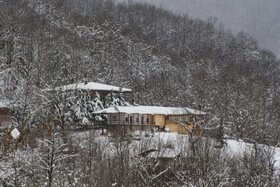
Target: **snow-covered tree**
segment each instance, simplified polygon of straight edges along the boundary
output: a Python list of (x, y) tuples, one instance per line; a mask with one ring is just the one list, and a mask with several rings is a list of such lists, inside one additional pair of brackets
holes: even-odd
[(120, 89), (120, 93), (113, 93), (113, 92), (107, 95), (104, 102), (104, 106), (105, 108), (113, 106), (127, 106), (131, 105), (127, 102), (125, 100), (121, 91)]
[(96, 93), (94, 98), (92, 98), (89, 92), (78, 91), (78, 94), (76, 95), (74, 100), (69, 103), (71, 106), (70, 110), (68, 114), (68, 118), (72, 123), (84, 126), (92, 126), (96, 120), (96, 116), (92, 113), (96, 111), (104, 108), (98, 93)]
[[(45, 138), (46, 139), (38, 139), (40, 149), (39, 147), (40, 154), (38, 158), (37, 164), (37, 171), (39, 175), (40, 173), (42, 184), (49, 187), (61, 185), (69, 185), (69, 181), (67, 179), (64, 172), (67, 171), (68, 165), (67, 167), (66, 161), (78, 155), (72, 153), (69, 147), (69, 145), (64, 143), (60, 133), (54, 131), (52, 132), (51, 132), (50, 136)], [(65, 179), (60, 179), (64, 177), (65, 175)]]

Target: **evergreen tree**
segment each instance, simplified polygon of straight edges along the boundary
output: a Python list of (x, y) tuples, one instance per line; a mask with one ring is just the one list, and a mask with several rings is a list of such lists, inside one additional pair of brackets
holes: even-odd
[(77, 95), (75, 100), (71, 107), (69, 115), (70, 121), (71, 121), (76, 124), (89, 126), (87, 125), (93, 125), (95, 120), (96, 120), (95, 116), (93, 113), (93, 112), (101, 109), (104, 108), (102, 103), (98, 94), (96, 94), (94, 99), (93, 100), (89, 92), (87, 92), (79, 91), (78, 95)]
[(108, 94), (105, 99), (104, 106), (105, 108), (113, 106), (129, 106), (131, 105), (127, 102), (125, 100), (123, 97), (123, 95), (120, 89), (120, 93), (116, 94), (118, 93), (115, 93), (111, 92), (111, 94)]

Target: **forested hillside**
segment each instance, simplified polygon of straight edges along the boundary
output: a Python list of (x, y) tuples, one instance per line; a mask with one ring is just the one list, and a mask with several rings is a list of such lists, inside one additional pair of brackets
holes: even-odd
[(115, 0), (118, 2), (126, 2), (130, 1), (142, 3), (146, 3), (169, 10), (171, 10), (174, 14), (178, 14), (182, 15), (186, 14), (194, 18), (198, 18), (206, 20), (210, 17), (214, 17), (218, 19), (224, 26), (235, 34), (241, 31), (247, 32), (255, 38), (258, 44), (262, 48), (272, 50), (279, 59), (280, 42), (279, 44), (280, 22), (279, 23), (280, 12), (280, 1), (276, 0), (265, 0), (267, 1), (259, 0), (237, 0), (233, 1), (217, 0), (172, 0), (174, 1), (166, 0)]
[(233, 137), (255, 139), (264, 142), (276, 144), (279, 140), (279, 130), (278, 126), (280, 122), (279, 111), (280, 106), (279, 85), (279, 63), (271, 52), (258, 49), (254, 40), (243, 32), (236, 37), (220, 28), (215, 30), (216, 22), (211, 20), (207, 22), (173, 15), (167, 12), (148, 5), (134, 4), (120, 4), (116, 5), (111, 1), (92, 0), (86, 1), (69, 0), (51, 1), (35, 1), (31, 0), (17, 1), (1, 2), (1, 63), (2, 97), (15, 102), (23, 102), (32, 114), (37, 107), (27, 106), (35, 102), (31, 100), (39, 89), (73, 83), (86, 79), (94, 81), (129, 87), (133, 89), (136, 100), (139, 104), (173, 106), (187, 106), (199, 109), (208, 113), (212, 126), (219, 122), (219, 118), (223, 117), (229, 134)]
[[(158, 186), (207, 185), (217, 186), (224, 184), (240, 186), (276, 185), (279, 179), (274, 174), (274, 163), (272, 157), (272, 152), (269, 148), (263, 149), (257, 143), (276, 146), (280, 141), (280, 63), (272, 52), (259, 49), (254, 39), (245, 33), (240, 33), (235, 37), (221, 26), (217, 29), (217, 20), (203, 21), (174, 15), (167, 11), (143, 4), (116, 4), (110, 0), (9, 0), (0, 2), (0, 99), (9, 102), (13, 107), (20, 130), (26, 130), (27, 136), (48, 137), (48, 139), (37, 139), (26, 149), (9, 153), (4, 143), (0, 144), (0, 162), (5, 163), (5, 167), (0, 164), (0, 176), (7, 181), (4, 185), (17, 186), (17, 181), (28, 182), (34, 186), (46, 185), (53, 186), (73, 185), (106, 186), (115, 184), (121, 186)], [(113, 144), (115, 152), (109, 154), (103, 150), (108, 144), (103, 143), (96, 152), (91, 150), (95, 135), (83, 136), (88, 142), (79, 142), (65, 135), (66, 115), (63, 111), (70, 107), (63, 102), (67, 100), (67, 95), (58, 95), (47, 98), (45, 94), (46, 89), (51, 89), (55, 87), (87, 80), (130, 88), (136, 103), (149, 105), (191, 107), (208, 113), (204, 121), (208, 128), (215, 130), (217, 126), (223, 124), (225, 133), (230, 138), (254, 142), (254, 152), (239, 159), (233, 158), (222, 159), (221, 153), (213, 148), (209, 140), (198, 142), (196, 149), (189, 150), (181, 144), (183, 152), (174, 158), (174, 165), (167, 167), (164, 160), (134, 157), (130, 151), (129, 142), (116, 138)], [(150, 147), (151, 139), (147, 138), (143, 145), (134, 150), (144, 151)], [(8, 142), (16, 151), (19, 142), (12, 140)], [(166, 143), (165, 149), (173, 146)], [(163, 146), (159, 140), (157, 147)], [(42, 124), (54, 124), (42, 127)], [(61, 131), (54, 130), (58, 126)], [(226, 164), (227, 169), (222, 171)]]

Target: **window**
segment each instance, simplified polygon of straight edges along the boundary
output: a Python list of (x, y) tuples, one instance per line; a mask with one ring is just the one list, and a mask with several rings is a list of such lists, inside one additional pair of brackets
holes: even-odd
[(113, 116), (113, 121), (117, 121), (117, 116)]
[(169, 120), (169, 116), (167, 116), (166, 115), (165, 120)]
[(163, 121), (163, 116), (156, 116), (156, 121), (161, 122)]
[(130, 123), (132, 123), (133, 119), (131, 115), (130, 118)]
[(146, 122), (149, 123), (149, 118), (148, 119), (147, 117)]
[(142, 115), (141, 119), (141, 123), (144, 124), (144, 117)]
[(155, 119), (156, 117), (156, 121), (161, 121), (161, 120), (160, 116), (156, 116)]
[(105, 96), (103, 94), (101, 97), (100, 95), (100, 100), (103, 101), (105, 101)]
[(128, 117), (127, 118), (126, 116), (125, 121), (128, 122)]
[(7, 115), (12, 115), (12, 114), (11, 110), (7, 110)]
[(139, 118), (136, 118), (136, 122), (139, 122)]
[(191, 114), (190, 118), (190, 122), (193, 122), (194, 120), (193, 116)]

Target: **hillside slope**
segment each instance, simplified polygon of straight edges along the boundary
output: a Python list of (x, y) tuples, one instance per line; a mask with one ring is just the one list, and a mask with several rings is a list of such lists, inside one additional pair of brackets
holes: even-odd
[(5, 98), (17, 102), (17, 106), (22, 106), (23, 111), (28, 108), (30, 112), (25, 112), (21, 118), (26, 118), (38, 108), (29, 105), (35, 103), (34, 99), (38, 94), (40, 88), (51, 87), (77, 82), (86, 79), (93, 81), (132, 88), (136, 101), (141, 104), (171, 106), (187, 106), (208, 112), (207, 123), (214, 127), (220, 122), (219, 118), (223, 117), (228, 134), (233, 137), (251, 139), (266, 143), (275, 144), (279, 143), (280, 103), (280, 74), (279, 63), (271, 52), (259, 49), (255, 41), (244, 33), (235, 36), (221, 28), (216, 29), (214, 20), (204, 21), (174, 15), (169, 12), (148, 5), (134, 4), (120, 4), (116, 5), (111, 1), (94, 0), (84, 1), (73, 0), (45, 1), (26, 0), (20, 1), (13, 0), (1, 3), (1, 39), (2, 43), (1, 50), (1, 77), (4, 82), (4, 87), (1, 92)]
[[(261, 48), (268, 49), (274, 52), (279, 59), (280, 55), (280, 40), (279, 36), (280, 30), (280, 23), (279, 19), (280, 13), (280, 2), (277, 0), (269, 0), (265, 1), (259, 0), (237, 0), (233, 1), (215, 0), (207, 1), (209, 0), (175, 0), (171, 1), (167, 0), (134, 0), (134, 2), (145, 3), (151, 4), (171, 11), (175, 14), (181, 15), (186, 14), (193, 18), (197, 18), (205, 20), (209, 19), (209, 17), (213, 17), (217, 18), (219, 22), (222, 22), (224, 26), (235, 34), (243, 31), (250, 34), (254, 38), (257, 40), (258, 44)], [(117, 0), (117, 2), (127, 2), (127, 0)]]

